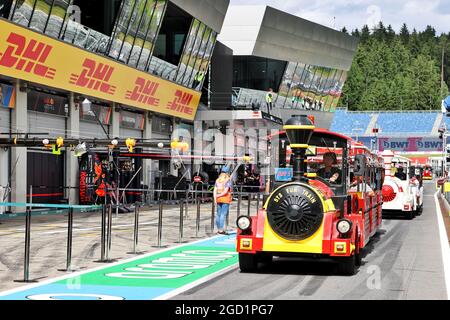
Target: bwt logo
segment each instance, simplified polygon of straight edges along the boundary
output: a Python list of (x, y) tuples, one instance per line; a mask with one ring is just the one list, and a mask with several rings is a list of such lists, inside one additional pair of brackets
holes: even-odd
[(10, 44), (4, 53), (0, 53), (0, 66), (8, 68), (14, 68), (17, 70), (22, 71), (46, 78), (50, 79), (54, 79), (56, 72), (56, 70), (45, 65), (45, 63), (53, 48), (53, 47), (44, 43), (32, 39), (28, 42), (24, 36), (15, 33), (11, 33), (6, 41)]
[(172, 102), (168, 102), (167, 109), (178, 112), (190, 115), (194, 114), (193, 113), (193, 108), (189, 106), (192, 101), (193, 97), (193, 95), (182, 91), (181, 90), (177, 90), (175, 94), (175, 98)]
[(80, 75), (72, 74), (70, 79), (70, 83), (75, 85), (81, 87), (87, 88), (99, 91), (111, 95), (115, 93), (116, 87), (109, 84), (109, 82), (114, 71), (114, 68), (108, 65), (101, 63), (96, 64), (96, 61), (86, 58), (83, 64), (83, 70)]
[(155, 82), (148, 80), (143, 79), (145, 78), (138, 77), (135, 82), (135, 87), (133, 91), (127, 91), (126, 99), (150, 105), (151, 106), (159, 106), (160, 100), (154, 97), (159, 87), (159, 84)]

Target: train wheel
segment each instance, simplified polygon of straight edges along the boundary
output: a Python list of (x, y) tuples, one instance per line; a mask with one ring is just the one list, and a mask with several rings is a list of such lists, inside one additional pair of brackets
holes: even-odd
[(253, 254), (247, 254), (239, 253), (239, 265), (241, 272), (246, 273), (253, 272), (257, 271), (258, 260), (257, 255)]
[(359, 246), (359, 238), (357, 237), (355, 244), (355, 265), (358, 267), (362, 265), (362, 255), (361, 248)]
[(413, 220), (415, 216), (415, 211), (410, 211), (406, 213), (406, 218), (409, 220)]
[(260, 257), (260, 261), (265, 264), (271, 264), (273, 260), (273, 256), (270, 254), (265, 254)]
[(354, 254), (350, 257), (340, 258), (339, 261), (338, 268), (339, 274), (349, 276), (355, 275), (357, 267), (356, 264), (356, 258)]
[(421, 207), (418, 207), (416, 214), (416, 216), (421, 216), (423, 212), (423, 205), (419, 206)]

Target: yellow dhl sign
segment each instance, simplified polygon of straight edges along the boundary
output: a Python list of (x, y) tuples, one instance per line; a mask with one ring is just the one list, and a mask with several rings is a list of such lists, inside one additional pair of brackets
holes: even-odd
[(35, 32), (22, 27), (0, 18), (0, 74), (7, 76), (102, 99), (164, 114), (170, 115), (189, 120), (193, 120), (196, 114), (201, 94), (197, 92), (124, 65), (109, 59), (86, 51), (63, 42)]

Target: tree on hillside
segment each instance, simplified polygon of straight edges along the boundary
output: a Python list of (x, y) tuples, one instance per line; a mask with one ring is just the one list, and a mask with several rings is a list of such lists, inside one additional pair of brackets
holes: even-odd
[[(347, 107), (351, 110), (421, 110), (440, 109), (441, 101), (448, 93), (448, 83), (450, 83), (450, 34), (442, 34), (437, 36), (434, 27), (428, 26), (424, 31), (418, 32), (415, 28), (411, 33), (406, 24), (402, 25), (400, 32), (396, 34), (391, 25), (386, 28), (381, 21), (371, 32), (366, 24), (361, 30), (355, 29), (351, 34), (359, 38), (359, 46), (343, 91), (343, 96), (340, 102), (340, 107)], [(445, 83), (441, 92), (441, 62), (443, 49), (446, 53), (444, 61), (444, 77)]]
[(378, 41), (385, 41), (387, 37), (387, 31), (382, 21), (381, 20), (375, 28), (374, 26), (373, 33), (373, 37)]
[(368, 41), (371, 35), (370, 33), (370, 29), (369, 29), (368, 25), (364, 25), (362, 29), (361, 30), (361, 38), (360, 36), (361, 43), (364, 43)]
[(361, 34), (358, 28), (354, 30), (353, 30), (351, 34), (353, 36), (357, 38), (360, 38), (361, 36)]
[(404, 23), (401, 28), (399, 36), (401, 41), (402, 41), (403, 45), (408, 45), (410, 37), (410, 33), (408, 28), (406, 24), (407, 23)]
[(392, 29), (392, 25), (389, 25), (386, 30), (386, 39), (388, 42), (392, 42), (395, 39), (396, 35), (396, 34), (393, 28)]

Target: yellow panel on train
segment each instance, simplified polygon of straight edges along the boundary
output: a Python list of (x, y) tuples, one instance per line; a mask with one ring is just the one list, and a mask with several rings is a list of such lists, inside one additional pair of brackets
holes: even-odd
[(315, 234), (311, 237), (305, 240), (299, 241), (290, 241), (283, 238), (277, 235), (272, 229), (267, 219), (266, 219), (265, 223), (264, 232), (264, 236), (263, 251), (274, 252), (316, 253), (318, 254), (322, 253), (323, 227), (323, 223)]

